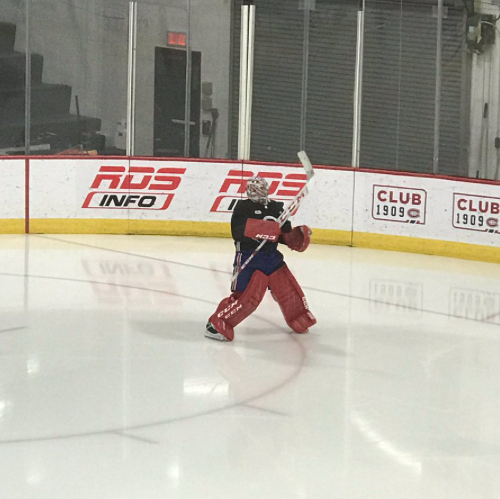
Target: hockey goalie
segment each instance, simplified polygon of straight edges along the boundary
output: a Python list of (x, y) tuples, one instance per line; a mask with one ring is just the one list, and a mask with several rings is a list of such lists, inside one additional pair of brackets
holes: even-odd
[[(232, 294), (221, 301), (216, 310), (207, 322), (205, 336), (222, 341), (232, 341), (234, 337), (234, 328), (256, 310), (268, 289), (279, 305), (288, 326), (296, 333), (305, 333), (316, 323), (316, 319), (310, 311), (303, 291), (284, 261), (284, 257), (278, 249), (278, 243), (284, 244), (294, 251), (304, 252), (310, 244), (311, 229), (304, 225), (293, 227), (288, 220), (281, 227), (278, 220), (283, 211), (283, 203), (268, 199), (269, 186), (264, 178), (254, 176), (248, 180), (246, 191), (248, 198), (238, 201), (231, 219), (231, 230), (236, 250), (233, 267)], [(264, 240), (261, 248), (255, 252)]]

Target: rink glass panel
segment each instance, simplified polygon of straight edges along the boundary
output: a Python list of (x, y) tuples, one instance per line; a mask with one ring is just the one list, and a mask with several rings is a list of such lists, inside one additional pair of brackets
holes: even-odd
[[(0, 108), (0, 154), (23, 154), (25, 139), (25, 96), (31, 92), (30, 154), (56, 154), (66, 151), (121, 155), (126, 153), (129, 3), (125, 0), (70, 1), (44, 0), (30, 3), (30, 25), (26, 30), (26, 1), (4, 0), (0, 20)], [(251, 134), (251, 159), (274, 162), (296, 161), (296, 151), (304, 147), (315, 164), (350, 166), (352, 162), (358, 0), (256, 0), (254, 79)], [(239, 69), (242, 0), (156, 0), (138, 3), (134, 155), (171, 157), (178, 156), (238, 159)], [(360, 152), (360, 167), (432, 173), (435, 159), (436, 60), (437, 48), (437, 0), (365, 0), (364, 52)], [(491, 179), (499, 177), (499, 53), (496, 39), (487, 43), (481, 52), (473, 53), (466, 42), (471, 20), (471, 2), (444, 1), (439, 129), (438, 173)], [(476, 13), (493, 16), (492, 33), (497, 33), (498, 6), (476, 2)], [(170, 33), (186, 34), (191, 42), (189, 47), (171, 45)], [(31, 82), (25, 87), (26, 41), (31, 51)], [(191, 61), (191, 85), (186, 93), (186, 62)], [(186, 109), (189, 113), (189, 138), (185, 138)]]
[[(363, 88), (360, 165), (364, 167), (427, 173), (433, 172), (435, 129), (437, 28), (437, 2), (417, 2), (384, 0), (366, 0), (364, 40)], [(442, 32), (441, 97), (439, 136), (439, 173), (450, 175), (467, 175), (465, 142), (468, 111), (468, 98), (463, 91), (467, 82), (464, 13), (464, 6), (456, 7), (453, 3), (445, 2)]]
[[(128, 16), (128, 1), (122, 0), (63, 2), (56, 0), (44, 0), (30, 3), (30, 29), (29, 44), (33, 54), (40, 54), (43, 59), (43, 65), (39, 75), (37, 66), (32, 66), (31, 107), (31, 154), (80, 153), (84, 152), (121, 155), (125, 154), (123, 129), (126, 110)], [(50, 150), (43, 149), (49, 144)]]
[[(283, 0), (257, 0), (256, 8), (254, 78), (251, 137), (251, 160), (295, 162), (297, 153), (303, 141), (314, 163), (344, 165), (350, 165), (351, 158), (355, 55), (356, 45), (356, 5), (351, 2), (338, 2), (316, 1), (314, 10), (310, 12), (308, 49), (304, 49), (304, 38), (307, 18), (303, 3)], [(238, 110), (235, 106), (239, 88), (239, 32), (241, 2), (236, 2), (233, 43), (233, 123), (237, 123)], [(234, 159), (237, 155), (237, 129), (233, 126), (232, 131), (231, 152)], [(303, 98), (305, 94), (307, 101), (304, 113)], [(304, 94), (303, 85), (307, 87)]]
[[(161, 157), (228, 158), (228, 133), (230, 26), (231, 4), (222, 0), (207, 0), (203, 2), (184, 0), (160, 0), (144, 3), (138, 2), (138, 21), (136, 87), (136, 104), (134, 154)], [(189, 113), (189, 130), (186, 130), (186, 113)]]
[[(251, 159), (269, 161), (293, 161), (296, 150), (303, 145), (316, 164), (350, 166), (352, 162), (356, 53), (359, 2), (355, 0), (305, 0), (294, 2), (282, 0), (256, 0), (254, 83), (252, 117)], [(433, 173), (436, 96), (437, 16), (437, 1), (384, 0), (366, 0), (365, 9), (360, 156), (360, 167)], [(439, 173), (451, 175), (467, 175), (468, 166), (470, 95), (470, 61), (472, 56), (465, 46), (465, 7), (445, 0), (444, 16), (442, 29), (441, 102), (439, 114)], [(241, 0), (234, 11), (233, 34), (233, 97), (237, 97), (239, 86), (239, 33)], [(237, 158), (237, 128), (232, 127), (231, 156)], [(233, 105), (233, 124), (238, 116), (238, 109)], [(310, 6), (309, 21), (304, 9)]]

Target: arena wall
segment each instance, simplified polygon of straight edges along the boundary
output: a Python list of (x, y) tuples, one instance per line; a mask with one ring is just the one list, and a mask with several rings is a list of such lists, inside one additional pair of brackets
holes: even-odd
[[(0, 206), (0, 233), (90, 233), (188, 235), (218, 237), (230, 237), (229, 221), (235, 202), (244, 195), (245, 179), (256, 174), (266, 177), (270, 184), (271, 197), (286, 203), (294, 197), (304, 184), (305, 176), (300, 164), (271, 164), (248, 162), (116, 157), (42, 157), (0, 159), (0, 191), (3, 201)], [(313, 227), (313, 243), (345, 245), (447, 256), (500, 263), (500, 182), (418, 175), (407, 173), (318, 166), (312, 192), (294, 216), (294, 224), (306, 224)]]

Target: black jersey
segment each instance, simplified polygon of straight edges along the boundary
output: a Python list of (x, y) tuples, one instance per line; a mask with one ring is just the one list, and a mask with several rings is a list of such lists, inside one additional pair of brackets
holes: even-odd
[[(238, 250), (255, 250), (262, 241), (249, 238), (244, 236), (246, 221), (250, 218), (264, 220), (273, 220), (277, 221), (283, 210), (283, 203), (271, 200), (265, 205), (253, 201), (249, 199), (241, 199), (235, 206), (231, 220), (231, 230), (233, 239)], [(278, 244), (267, 241), (260, 251), (275, 251)], [(286, 233), (291, 231), (291, 224), (288, 220), (282, 227), (282, 232)], [(280, 235), (279, 242), (284, 243)]]

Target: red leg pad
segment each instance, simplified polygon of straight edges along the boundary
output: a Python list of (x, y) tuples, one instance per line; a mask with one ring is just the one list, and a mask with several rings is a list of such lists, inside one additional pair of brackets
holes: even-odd
[(274, 296), (280, 307), (286, 322), (291, 329), (297, 333), (306, 333), (310, 327), (316, 324), (316, 319), (310, 311), (304, 294), (300, 286), (287, 266), (285, 265), (273, 273), (269, 277), (269, 286)]
[(216, 312), (208, 319), (217, 331), (224, 336), (231, 342), (234, 337), (234, 327), (254, 312), (262, 300), (267, 290), (268, 282), (268, 277), (260, 271), (255, 271), (248, 285), (243, 293), (234, 293), (229, 297), (222, 300), (217, 308)]

